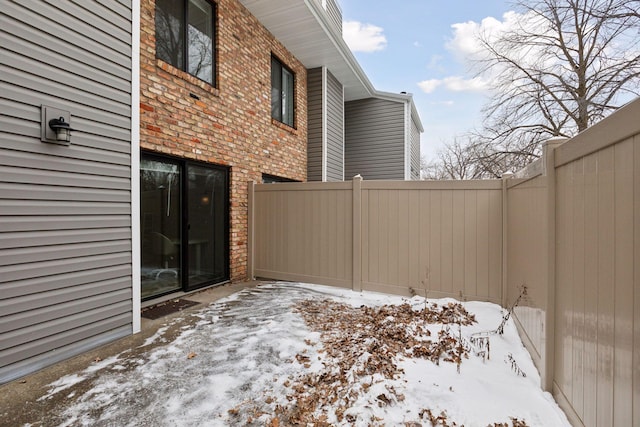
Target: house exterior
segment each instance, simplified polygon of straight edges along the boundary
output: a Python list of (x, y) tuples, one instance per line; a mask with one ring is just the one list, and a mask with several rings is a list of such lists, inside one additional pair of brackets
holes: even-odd
[[(341, 38), (341, 12), (334, 1), (234, 0), (123, 0), (111, 2), (67, 3), (64, 11), (44, 1), (9, 1), (0, 12), (4, 28), (0, 35), (0, 169), (0, 384), (139, 330), (141, 302), (222, 283), (247, 279), (248, 233), (248, 182), (339, 181), (359, 172), (367, 178), (413, 178), (412, 161), (419, 158), (419, 132), (423, 131), (410, 95), (376, 92)], [(390, 114), (390, 137), (376, 147), (379, 156), (367, 158), (360, 148), (376, 134), (371, 132), (381, 115)], [(54, 128), (70, 127), (70, 141), (59, 141)], [(392, 167), (382, 160), (394, 158)]]
[(308, 85), (308, 155), (307, 180), (312, 181), (339, 181), (348, 180), (359, 173), (366, 179), (390, 179), (419, 180), (420, 156), (420, 134), (423, 128), (411, 95), (406, 93), (396, 94), (378, 91), (373, 86), (342, 38), (342, 18), (340, 9), (334, 0), (310, 0), (293, 3), (285, 0), (274, 0), (267, 2), (259, 0), (242, 0), (242, 3), (307, 67)]
[[(0, 12), (0, 168), (0, 383), (6, 382), (102, 344), (130, 334), (139, 329), (139, 292), (135, 290), (137, 256), (136, 203), (137, 147), (139, 4), (133, 0), (92, 3), (90, 8), (82, 2), (66, 2), (63, 9), (56, 3), (25, 0), (3, 2)], [(61, 117), (74, 129), (69, 142), (57, 140), (48, 122)]]
[(368, 180), (420, 180), (420, 135), (423, 129), (411, 95), (377, 92), (376, 96), (352, 101), (345, 103), (345, 147), (344, 166), (347, 178), (359, 175)]

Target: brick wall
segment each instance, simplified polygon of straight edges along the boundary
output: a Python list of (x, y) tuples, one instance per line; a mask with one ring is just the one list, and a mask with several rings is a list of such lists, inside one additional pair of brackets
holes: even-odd
[[(141, 92), (140, 97), (141, 149), (230, 167), (230, 272), (232, 282), (247, 278), (247, 181), (254, 180), (260, 182), (262, 173), (298, 180), (306, 180), (307, 124), (306, 71), (302, 64), (290, 53), (236, 0), (217, 0), (217, 88), (212, 86), (155, 58), (155, 0), (141, 0)], [(272, 52), (295, 73), (296, 110), (295, 129), (271, 120), (270, 72)]]

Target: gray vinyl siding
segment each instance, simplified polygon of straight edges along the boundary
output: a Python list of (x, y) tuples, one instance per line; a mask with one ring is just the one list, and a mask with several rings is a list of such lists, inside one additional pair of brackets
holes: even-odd
[(326, 181), (344, 181), (344, 104), (343, 89), (341, 84), (328, 70), (326, 74), (327, 82), (327, 160), (327, 172)]
[(336, 30), (339, 34), (342, 34), (342, 12), (336, 0), (326, 0), (326, 4), (325, 9), (329, 18), (329, 20), (333, 25)]
[(321, 68), (307, 70), (308, 128), (307, 173), (307, 181), (342, 181), (344, 169), (343, 159), (344, 155), (344, 102), (342, 85), (328, 70)]
[(307, 71), (307, 92), (308, 114), (307, 118), (308, 122), (307, 172), (307, 181), (322, 181), (323, 141), (323, 100), (322, 87), (323, 75), (322, 68), (315, 68)]
[(345, 103), (345, 176), (349, 179), (359, 173), (365, 180), (387, 179), (404, 180), (404, 145), (405, 123), (404, 103), (374, 98), (352, 101)]
[[(55, 1), (4, 2), (0, 12), (0, 221), (0, 383), (6, 382), (115, 339), (132, 333), (131, 154), (131, 1), (65, 2), (63, 8)], [(69, 146), (40, 142), (40, 108), (42, 104), (71, 112), (72, 139)]]
[(411, 161), (410, 178), (413, 180), (419, 180), (420, 178), (420, 132), (418, 127), (412, 118), (411, 122), (410, 147)]

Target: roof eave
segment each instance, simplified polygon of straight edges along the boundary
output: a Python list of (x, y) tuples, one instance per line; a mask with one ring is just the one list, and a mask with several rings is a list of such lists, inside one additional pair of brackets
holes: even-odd
[(345, 101), (360, 99), (373, 96), (375, 89), (357, 61), (338, 30), (334, 28), (322, 6), (317, 0), (292, 1), (288, 0), (269, 0), (268, 2), (259, 0), (239, 0), (243, 5), (308, 69), (324, 66), (343, 84), (345, 92)]

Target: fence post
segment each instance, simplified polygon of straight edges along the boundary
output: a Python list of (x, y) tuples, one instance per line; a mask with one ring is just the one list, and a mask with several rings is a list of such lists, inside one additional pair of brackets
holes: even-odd
[(507, 307), (508, 303), (508, 186), (507, 184), (509, 179), (513, 178), (513, 173), (509, 172), (503, 174), (502, 179), (502, 288), (501, 303), (502, 307)]
[(248, 187), (248, 204), (247, 235), (247, 279), (252, 281), (255, 277), (254, 272), (255, 239), (254, 241), (255, 226), (254, 222), (255, 218), (254, 216), (255, 212), (255, 181), (248, 181), (247, 185)]
[(547, 205), (547, 300), (545, 318), (545, 332), (544, 371), (542, 388), (552, 394), (555, 375), (555, 320), (556, 314), (555, 310), (556, 292), (556, 179), (555, 156), (555, 148), (564, 142), (566, 138), (553, 138), (543, 143), (543, 173), (546, 177)]
[(352, 226), (352, 289), (358, 292), (362, 290), (361, 271), (362, 256), (361, 247), (361, 241), (362, 207), (361, 196), (362, 178), (359, 174), (353, 177), (352, 184), (352, 198), (353, 202), (352, 213), (353, 217)]

